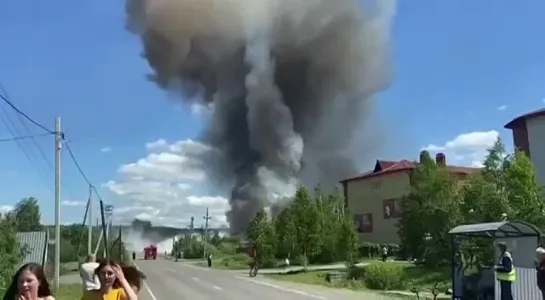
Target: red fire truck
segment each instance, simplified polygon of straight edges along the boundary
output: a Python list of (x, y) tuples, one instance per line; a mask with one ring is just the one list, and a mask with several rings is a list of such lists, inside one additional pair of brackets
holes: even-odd
[(156, 245), (150, 244), (152, 245), (148, 245), (150, 246), (144, 248), (144, 259), (153, 259), (155, 260), (157, 256), (157, 249)]

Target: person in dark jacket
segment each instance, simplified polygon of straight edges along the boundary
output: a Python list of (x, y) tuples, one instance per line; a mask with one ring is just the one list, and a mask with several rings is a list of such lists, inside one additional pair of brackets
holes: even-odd
[(515, 269), (513, 265), (513, 260), (510, 252), (508, 252), (506, 244), (502, 242), (498, 242), (497, 246), (501, 253), (499, 259), (498, 264), (495, 268), (496, 273), (496, 277), (500, 284), (501, 300), (513, 300), (512, 291), (512, 284), (516, 279), (516, 274)]
[(543, 247), (539, 247), (536, 251), (536, 269), (537, 283), (538, 287), (541, 291), (543, 300), (545, 300), (545, 250)]

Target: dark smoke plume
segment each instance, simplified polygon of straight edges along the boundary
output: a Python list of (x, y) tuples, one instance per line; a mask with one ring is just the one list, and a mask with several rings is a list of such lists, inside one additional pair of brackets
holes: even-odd
[(127, 26), (130, 31), (140, 36), (144, 46), (144, 55), (154, 72), (149, 78), (162, 88), (180, 93), (180, 98), (189, 103), (197, 102), (213, 108), (210, 123), (203, 135), (203, 139), (221, 153), (221, 163), (215, 164), (210, 171), (219, 184), (231, 183), (232, 189), (228, 219), (233, 233), (243, 232), (256, 211), (262, 206), (274, 207), (293, 194), (299, 183), (333, 185), (340, 179), (356, 171), (367, 146), (372, 148), (376, 140), (366, 140), (363, 131), (365, 122), (370, 116), (371, 96), (386, 87), (390, 78), (388, 61), (389, 27), (395, 11), (395, 0), (127, 0)]

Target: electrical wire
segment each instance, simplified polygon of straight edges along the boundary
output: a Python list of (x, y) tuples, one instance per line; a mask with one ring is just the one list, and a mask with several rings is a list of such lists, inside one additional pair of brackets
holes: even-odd
[(99, 193), (95, 186), (91, 182), (84, 172), (74, 154), (67, 140), (66, 142), (64, 143), (69, 154), (78, 171), (83, 178), (86, 182), (91, 188), (97, 196), (101, 202), (102, 200), (103, 202), (102, 198)]
[(52, 135), (55, 133), (42, 133), (44, 134), (29, 135), (25, 136), (21, 136), (9, 138), (0, 139), (0, 142), (9, 142), (21, 140), (28, 139), (32, 139), (36, 137), (39, 137)]
[(8, 104), (11, 108), (30, 122), (43, 130), (49, 133), (54, 134), (55, 132), (47, 128), (43, 125), (39, 123), (20, 110), (8, 99), (4, 96), (5, 95), (0, 94), (0, 99), (1, 99)]

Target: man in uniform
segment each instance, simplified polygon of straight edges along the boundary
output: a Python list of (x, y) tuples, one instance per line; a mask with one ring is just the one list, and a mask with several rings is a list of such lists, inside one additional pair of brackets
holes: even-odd
[(501, 300), (513, 300), (512, 291), (512, 284), (516, 279), (516, 274), (515, 269), (513, 264), (513, 260), (510, 252), (508, 252), (506, 244), (503, 242), (498, 242), (497, 246), (501, 253), (498, 261), (498, 265), (495, 267), (496, 277), (500, 284)]

